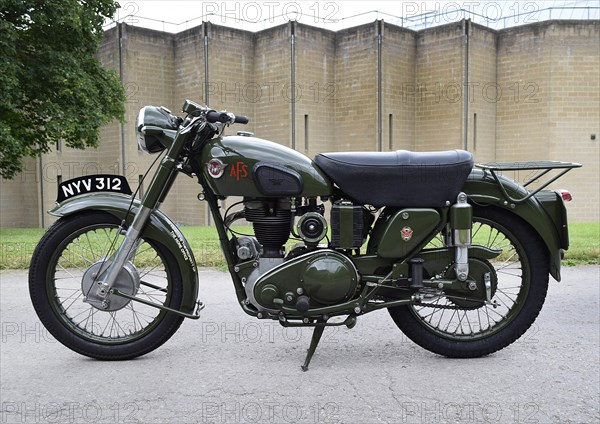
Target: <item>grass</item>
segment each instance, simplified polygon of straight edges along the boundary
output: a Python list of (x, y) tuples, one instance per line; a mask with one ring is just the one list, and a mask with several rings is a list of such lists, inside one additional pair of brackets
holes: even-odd
[[(0, 269), (27, 269), (35, 246), (45, 230), (36, 228), (24, 229), (0, 228)], [(570, 266), (592, 264), (600, 264), (600, 223), (574, 223), (569, 225), (570, 235), (570, 249), (566, 253), (563, 265)], [(213, 227), (180, 227), (189, 242), (200, 267), (225, 267), (216, 231)], [(237, 231), (251, 233), (251, 227), (233, 227)]]
[[(45, 229), (37, 228), (0, 228), (0, 269), (27, 269), (34, 250), (39, 240), (45, 232)], [(186, 238), (189, 242), (199, 267), (220, 267), (224, 269), (225, 265), (218, 238), (217, 233), (215, 228), (211, 227), (189, 226), (191, 227), (182, 226), (180, 228)], [(252, 228), (248, 226), (231, 227), (238, 232), (252, 232)]]
[(570, 248), (565, 254), (563, 265), (572, 266), (587, 264), (591, 264), (595, 265), (600, 264), (600, 223), (576, 223), (569, 225), (569, 230)]

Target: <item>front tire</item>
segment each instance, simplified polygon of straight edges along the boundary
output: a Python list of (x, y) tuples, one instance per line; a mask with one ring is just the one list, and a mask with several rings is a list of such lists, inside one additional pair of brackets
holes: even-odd
[[(34, 308), (42, 323), (57, 340), (74, 351), (86, 356), (103, 360), (124, 360), (143, 355), (161, 346), (176, 332), (183, 320), (181, 316), (137, 302), (124, 300), (113, 295), (112, 306), (105, 310), (97, 304), (83, 302), (95, 288), (85, 284), (103, 262), (109, 260), (119, 246), (123, 236), (120, 231), (120, 220), (105, 212), (92, 211), (68, 216), (60, 219), (48, 230), (37, 245), (30, 264), (29, 281), (30, 294)], [(181, 306), (183, 292), (182, 278), (174, 257), (164, 246), (153, 240), (142, 238), (135, 256), (127, 265), (127, 272), (119, 273), (120, 285), (137, 297), (177, 309)]]
[(473, 211), (473, 244), (504, 251), (492, 262), (497, 278), (497, 286), (491, 299), (500, 305), (495, 308), (487, 304), (477, 308), (464, 307), (443, 296), (426, 301), (421, 304), (389, 308), (389, 312), (397, 326), (415, 343), (434, 353), (455, 358), (469, 358), (487, 355), (506, 347), (523, 335), (534, 322), (543, 305), (548, 287), (549, 261), (546, 248), (539, 237), (526, 222), (508, 212), (491, 207), (476, 207)]

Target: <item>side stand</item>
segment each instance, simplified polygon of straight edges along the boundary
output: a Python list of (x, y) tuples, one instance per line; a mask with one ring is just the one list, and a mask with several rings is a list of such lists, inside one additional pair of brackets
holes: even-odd
[(310, 362), (324, 331), (326, 321), (321, 321), (316, 324), (312, 337), (305, 361), (301, 368), (304, 372), (308, 370), (308, 367)]

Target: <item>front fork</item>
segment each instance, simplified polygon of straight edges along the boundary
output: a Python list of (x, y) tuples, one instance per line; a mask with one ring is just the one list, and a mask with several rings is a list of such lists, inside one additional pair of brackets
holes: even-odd
[(141, 205), (126, 233), (123, 241), (117, 250), (106, 270), (100, 269), (97, 283), (96, 295), (105, 301), (101, 302), (103, 306), (107, 305), (107, 298), (118, 276), (126, 262), (130, 260), (134, 257), (140, 242), (140, 236), (153, 211), (159, 207), (169, 191), (177, 175), (177, 169), (173, 158), (178, 156), (180, 148), (177, 147), (184, 141), (176, 139), (173, 144), (169, 149), (162, 160), (157, 171), (152, 180), (145, 195), (141, 201)]
[[(116, 279), (121, 270), (127, 261), (134, 257), (140, 242), (140, 235), (153, 209), (143, 206), (142, 205), (136, 214), (132, 223), (126, 233), (123, 241), (119, 247), (103, 278), (97, 282), (97, 289), (96, 294), (102, 298), (106, 298)], [(101, 268), (99, 274), (103, 271)]]
[(467, 195), (462, 191), (457, 197), (457, 202), (451, 207), (450, 214), (450, 224), (452, 232), (452, 243), (455, 249), (455, 269), (458, 281), (466, 281), (469, 274), (469, 254), (468, 250), (471, 245), (472, 211), (472, 207), (467, 201)]

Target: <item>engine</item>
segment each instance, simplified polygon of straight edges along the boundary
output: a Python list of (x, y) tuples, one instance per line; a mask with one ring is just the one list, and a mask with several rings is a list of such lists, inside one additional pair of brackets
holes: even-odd
[(289, 200), (275, 200), (271, 201), (255, 200), (244, 202), (244, 215), (247, 221), (252, 223), (255, 235), (258, 242), (262, 247), (261, 258), (278, 258), (283, 257), (284, 253), (283, 247), (289, 238), (293, 220), (291, 208), (291, 204)]
[[(289, 199), (259, 200), (252, 199), (244, 201), (243, 217), (253, 225), (255, 237), (242, 236), (236, 239), (235, 249), (239, 262), (239, 273), (245, 281), (245, 288), (248, 301), (261, 311), (278, 312), (284, 308), (303, 314), (309, 313), (309, 309), (336, 304), (349, 300), (354, 294), (359, 281), (359, 275), (353, 263), (346, 255), (331, 248), (334, 244), (318, 245), (325, 239), (328, 229), (328, 223), (324, 216), (325, 206), (316, 204), (316, 199), (311, 199), (302, 205), (296, 206)], [(362, 207), (348, 209), (348, 205), (344, 204), (345, 210), (332, 211), (336, 233), (340, 230), (340, 221), (352, 226), (355, 215), (363, 223)], [(284, 247), (291, 234), (305, 242), (286, 255)], [(362, 241), (362, 225), (360, 225), (360, 236), (353, 237), (346, 248), (359, 247)], [(341, 237), (332, 233), (334, 241)]]

